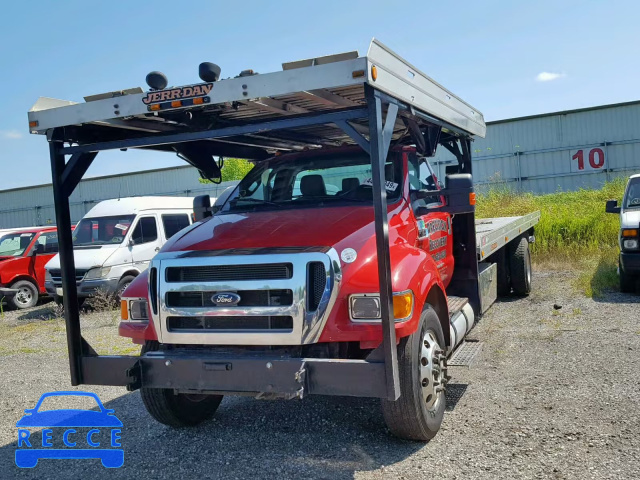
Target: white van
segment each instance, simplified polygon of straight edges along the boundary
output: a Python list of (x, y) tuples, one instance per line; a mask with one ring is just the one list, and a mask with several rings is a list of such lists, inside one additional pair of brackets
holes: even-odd
[[(76, 226), (73, 232), (74, 254), (79, 301), (82, 301), (100, 291), (110, 294), (120, 293), (141, 272), (146, 269), (150, 261), (169, 238), (192, 223), (193, 197), (131, 197), (103, 201), (94, 206)], [(45, 286), (48, 293), (60, 304), (63, 294), (59, 255), (55, 255), (46, 265)]]

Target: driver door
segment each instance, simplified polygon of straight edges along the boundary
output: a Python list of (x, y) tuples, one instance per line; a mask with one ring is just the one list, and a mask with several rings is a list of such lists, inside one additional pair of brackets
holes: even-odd
[[(454, 268), (452, 228), (452, 216), (448, 213), (438, 211), (438, 207), (442, 206), (444, 202), (443, 196), (435, 195), (431, 197), (418, 199), (415, 193), (421, 190), (441, 190), (438, 181), (426, 158), (421, 158), (414, 154), (410, 154), (408, 160), (411, 205), (417, 222), (418, 236), (418, 248), (422, 249), (433, 258), (445, 288), (447, 287), (452, 277)], [(418, 209), (423, 214), (418, 216)]]
[(133, 263), (140, 271), (146, 269), (150, 261), (160, 249), (161, 245), (161, 240), (158, 234), (158, 226), (157, 219), (155, 215), (140, 216), (131, 234), (130, 241), (130, 247)]

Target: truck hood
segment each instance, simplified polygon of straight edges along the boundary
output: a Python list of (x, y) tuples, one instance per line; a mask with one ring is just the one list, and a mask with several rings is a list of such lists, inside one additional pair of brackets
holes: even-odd
[[(75, 267), (78, 269), (89, 269), (93, 267), (103, 266), (107, 260), (117, 249), (119, 245), (105, 245), (98, 248), (93, 247), (89, 248), (74, 248), (74, 253)], [(46, 269), (60, 269), (60, 262), (59, 255), (55, 255), (45, 266)]]
[(621, 228), (637, 228), (640, 224), (640, 208), (635, 210), (628, 210), (624, 211), (621, 215)]
[(372, 205), (350, 205), (327, 208), (303, 208), (288, 210), (249, 212), (217, 215), (188, 232), (179, 239), (167, 243), (163, 251), (216, 250), (226, 249), (318, 246), (333, 246), (350, 236), (355, 243), (361, 243), (372, 235), (374, 218)]

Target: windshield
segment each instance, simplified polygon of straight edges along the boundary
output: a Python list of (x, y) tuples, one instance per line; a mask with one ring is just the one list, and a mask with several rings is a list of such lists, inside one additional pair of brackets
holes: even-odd
[(136, 215), (125, 215), (123, 216), (112, 216), (85, 218), (81, 220), (73, 232), (73, 240), (74, 246), (100, 245), (111, 244), (119, 244), (123, 242), (127, 232)]
[(36, 234), (32, 232), (28, 232), (26, 233), (10, 233), (5, 235), (0, 238), (0, 256), (22, 256)]
[[(258, 163), (240, 183), (223, 208), (221, 212), (235, 211), (260, 208), (275, 209), (287, 209), (299, 207), (313, 207), (330, 205), (351, 204), (357, 202), (372, 203), (372, 174), (369, 155), (361, 153), (333, 153), (329, 155), (304, 157), (293, 160), (283, 161), (276, 158)], [(401, 156), (397, 155), (395, 161), (388, 161), (385, 170), (387, 195), (390, 202), (399, 198), (402, 190), (402, 167)]]
[(631, 180), (630, 180), (625, 197), (623, 204), (625, 209), (640, 209), (640, 178), (636, 178)]

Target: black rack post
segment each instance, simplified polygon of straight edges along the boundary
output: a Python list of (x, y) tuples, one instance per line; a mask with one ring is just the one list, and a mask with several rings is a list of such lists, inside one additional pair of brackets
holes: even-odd
[(382, 102), (379, 92), (368, 86), (364, 86), (369, 113), (370, 153), (372, 169), (373, 201), (380, 295), (381, 319), (383, 334), (383, 343), (387, 399), (396, 401), (400, 396), (396, 341), (395, 322), (393, 311), (393, 303), (392, 280), (390, 264), (387, 203), (385, 183), (385, 164), (398, 108), (396, 104), (388, 104), (387, 116), (383, 127), (382, 116)]
[(52, 178), (52, 182), (59, 250), (64, 305), (71, 380), (72, 385), (78, 385), (83, 383), (82, 372), (82, 360), (83, 350), (89, 350), (85, 353), (93, 353), (89, 346), (83, 348), (85, 343), (81, 335), (80, 321), (73, 247), (70, 213), (69, 197), (95, 157), (96, 153), (82, 153), (73, 155), (67, 164), (65, 160), (65, 156), (61, 151), (63, 143), (56, 140), (56, 131), (54, 131), (49, 143)]

